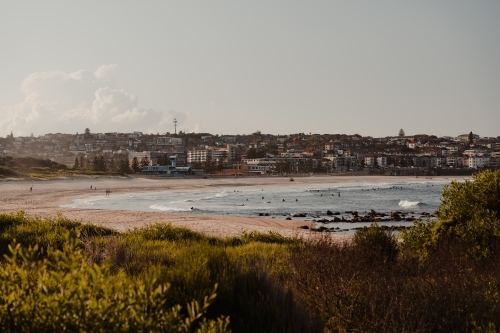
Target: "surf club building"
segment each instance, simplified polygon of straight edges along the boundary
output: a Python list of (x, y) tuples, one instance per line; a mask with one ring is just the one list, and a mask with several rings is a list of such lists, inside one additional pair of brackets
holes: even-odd
[(170, 156), (170, 165), (156, 165), (144, 166), (141, 173), (147, 175), (170, 176), (193, 175), (197, 175), (202, 176), (205, 174), (205, 170), (201, 169), (194, 169), (190, 167), (177, 167), (177, 156), (173, 155), (174, 156)]

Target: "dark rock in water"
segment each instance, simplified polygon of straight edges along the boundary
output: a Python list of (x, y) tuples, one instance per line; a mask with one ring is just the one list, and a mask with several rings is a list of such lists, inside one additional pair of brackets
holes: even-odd
[(410, 222), (414, 220), (413, 219), (412, 217), (407, 217), (405, 220)]
[(306, 217), (306, 213), (295, 213), (291, 215), (293, 216), (291, 217)]
[(292, 220), (292, 218), (291, 217), (287, 217), (286, 220)]
[(264, 213), (260, 213), (257, 215), (261, 216), (264, 216)]
[(298, 227), (301, 229), (309, 229), (309, 226), (305, 225), (303, 226)]
[(334, 212), (333, 215), (340, 215), (340, 212)]
[(335, 214), (329, 210), (327, 210), (326, 215), (330, 216)]
[(357, 216), (358, 216), (358, 212), (356, 211), (354, 211), (353, 210), (352, 215)]
[(345, 211), (346, 214), (352, 214), (352, 211)]

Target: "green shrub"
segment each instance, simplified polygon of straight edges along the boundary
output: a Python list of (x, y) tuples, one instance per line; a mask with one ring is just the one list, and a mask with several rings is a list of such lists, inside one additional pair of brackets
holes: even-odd
[(0, 214), (0, 254), (5, 254), (9, 253), (8, 247), (14, 240), (25, 246), (32, 246), (36, 243), (41, 254), (45, 253), (49, 247), (61, 249), (65, 241), (64, 234), (68, 232), (74, 237), (91, 237), (99, 235), (109, 235), (117, 233), (109, 229), (89, 224), (83, 225), (79, 222), (70, 220), (59, 215), (57, 218), (36, 218), (26, 217), (23, 211), (15, 213)]
[(477, 214), (481, 215), (489, 211), (494, 213), (497, 219), (500, 219), (500, 171), (485, 170), (473, 174), (473, 181), (458, 182), (454, 181), (449, 185), (444, 187), (442, 195), (442, 202), (438, 210), (440, 222), (437, 228), (448, 228), (461, 223), (466, 223), (474, 218)]
[(207, 237), (199, 233), (193, 231), (189, 229), (180, 227), (174, 227), (170, 224), (160, 223), (155, 224), (135, 229), (126, 233), (128, 235), (133, 235), (141, 238), (144, 240), (152, 240), (176, 242), (195, 241), (199, 241), (208, 239)]
[(18, 177), (19, 175), (19, 173), (15, 171), (5, 167), (1, 167), (0, 165), (0, 176), (11, 177)]
[(494, 252), (500, 250), (500, 171), (485, 170), (474, 174), (473, 181), (458, 182), (454, 181), (449, 185), (444, 187), (441, 204), (438, 210), (438, 222), (417, 222), (409, 231), (403, 232), (404, 247), (411, 248), (416, 255), (425, 257), (430, 250), (439, 246), (439, 242), (446, 241), (449, 245), (453, 243), (456, 250), (461, 252), (467, 258), (476, 260), (488, 258)]
[(255, 231), (250, 232), (244, 232), (241, 238), (242, 243), (259, 242), (267, 243), (282, 244), (292, 244), (296, 242), (293, 238), (286, 237), (276, 232), (271, 231), (267, 233), (263, 233)]
[(354, 236), (353, 241), (354, 246), (358, 248), (361, 252), (365, 252), (366, 254), (367, 263), (374, 260), (380, 260), (384, 262), (395, 260), (398, 252), (398, 247), (396, 239), (393, 232), (379, 227), (376, 222), (369, 227), (364, 227), (357, 230)]
[(11, 255), (6, 257), (6, 263), (0, 266), (0, 328), (2, 332), (132, 332), (223, 332), (228, 332), (229, 319), (221, 317), (214, 320), (208, 320), (202, 317), (215, 298), (215, 293), (213, 289), (205, 296), (201, 307), (198, 302), (189, 302), (184, 315), (179, 305), (172, 307), (167, 305), (169, 285), (157, 283), (155, 276), (151, 274), (144, 275), (143, 280), (132, 279), (123, 274), (113, 275), (107, 266), (89, 265), (78, 244), (78, 240), (66, 232), (63, 250), (49, 248), (45, 259), (38, 260), (38, 247), (23, 248), (20, 244), (10, 247)]

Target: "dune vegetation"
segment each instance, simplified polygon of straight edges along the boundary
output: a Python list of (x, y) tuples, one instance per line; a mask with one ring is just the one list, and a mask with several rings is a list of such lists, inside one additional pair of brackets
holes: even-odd
[(485, 171), (475, 174), (473, 181), (462, 183), (455, 182), (444, 188), (438, 221), (415, 221), (414, 227), (397, 235), (375, 225), (359, 230), (350, 241), (336, 242), (326, 234), (308, 240), (287, 238), (277, 234), (247, 233), (240, 237), (224, 238), (209, 237), (186, 229), (160, 223), (122, 233), (101, 227), (68, 220), (61, 216), (51, 219), (31, 218), (20, 212), (0, 215), (0, 252), (4, 255), (0, 265), (0, 332), (337, 332), (495, 332), (500, 326), (500, 171)]
[(112, 175), (115, 176), (124, 174), (123, 172), (115, 171), (117, 172), (103, 170), (98, 168), (74, 168), (70, 169), (66, 165), (52, 161), (48, 159), (41, 159), (29, 157), (17, 157), (5, 156), (0, 158), (0, 179), (5, 178), (43, 179), (55, 179), (63, 177), (94, 176)]

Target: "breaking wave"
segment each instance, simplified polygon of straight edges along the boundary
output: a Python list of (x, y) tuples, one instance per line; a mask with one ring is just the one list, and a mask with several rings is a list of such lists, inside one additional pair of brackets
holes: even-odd
[(182, 208), (176, 207), (167, 206), (163, 204), (154, 204), (148, 207), (150, 208), (150, 209), (163, 211), (180, 212), (190, 211), (191, 209)]
[(421, 205), (422, 203), (417, 201), (413, 202), (406, 200), (401, 200), (398, 205), (402, 207), (412, 207)]

